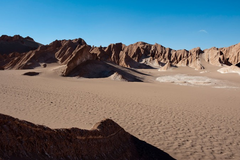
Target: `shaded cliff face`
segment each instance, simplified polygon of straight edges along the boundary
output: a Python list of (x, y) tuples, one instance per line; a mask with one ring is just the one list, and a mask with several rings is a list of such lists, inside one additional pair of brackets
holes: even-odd
[(31, 51), (29, 50), (34, 50), (38, 48), (41, 44), (40, 44), (36, 42), (30, 37), (26, 37), (24, 38), (18, 35), (13, 36), (13, 37), (5, 35), (2, 35), (0, 38), (0, 54), (7, 54), (7, 55), (13, 52), (21, 53)]
[[(0, 67), (3, 69), (29, 69), (37, 67), (44, 63), (49, 63), (56, 62), (63, 65), (66, 65), (62, 73), (63, 76), (81, 76), (90, 77), (82, 74), (88, 72), (83, 70), (85, 68), (89, 68), (89, 64), (101, 64), (98, 62), (109, 62), (127, 68), (140, 68), (144, 69), (149, 68), (158, 68), (167, 64), (171, 66), (187, 66), (197, 70), (204, 69), (204, 67), (201, 63), (201, 59), (213, 65), (222, 66), (223, 64), (228, 65), (236, 64), (240, 62), (240, 43), (226, 48), (212, 48), (202, 51), (199, 47), (191, 50), (174, 50), (170, 48), (166, 48), (161, 45), (157, 44), (152, 45), (144, 42), (138, 42), (127, 46), (121, 43), (111, 44), (107, 47), (90, 47), (83, 39), (79, 38), (80, 39), (68, 40), (57, 40), (48, 45), (43, 45), (34, 50), (22, 53), (14, 52), (8, 54), (0, 55)], [(103, 70), (99, 70), (95, 67), (94, 73), (96, 73), (96, 77), (90, 76), (95, 78), (102, 77)], [(113, 73), (119, 71), (113, 70), (109, 70), (108, 73)], [(3, 37), (2, 39), (9, 39)], [(28, 40), (30, 38), (24, 38)], [(103, 66), (98, 68), (104, 68)]]
[(77, 128), (65, 129), (51, 129), (47, 127), (30, 123), (26, 121), (22, 121), (6, 115), (0, 114), (0, 159), (8, 160), (13, 159), (29, 160), (32, 159), (44, 160), (49, 159), (77, 159), (81, 160), (88, 159), (102, 159), (109, 160), (116, 159), (147, 160), (151, 159), (174, 160), (168, 154), (147, 143), (140, 140), (126, 132), (126, 131), (113, 121), (109, 119), (104, 120), (98, 123), (90, 130), (82, 130)]

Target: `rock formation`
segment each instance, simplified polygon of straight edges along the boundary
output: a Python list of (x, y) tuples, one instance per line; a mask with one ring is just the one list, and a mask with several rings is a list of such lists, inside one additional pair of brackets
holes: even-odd
[(94, 58), (93, 54), (90, 53), (89, 50), (90, 52), (90, 47), (86, 45), (82, 45), (84, 46), (77, 47), (71, 54), (72, 55), (68, 57), (68, 62), (67, 60), (66, 68), (63, 72), (63, 76), (67, 76), (70, 75), (71, 71), (75, 69), (77, 67), (84, 62), (88, 60), (93, 60)]
[(240, 43), (238, 43), (238, 44), (230, 46), (231, 47), (217, 48), (214, 47), (209, 49), (204, 50), (203, 57), (205, 60), (206, 61), (213, 65), (220, 66), (222, 66), (222, 64), (231, 65), (233, 64), (234, 65), (240, 62)]
[[(204, 60), (212, 65), (220, 66), (225, 65), (234, 65), (240, 62), (240, 43), (226, 48), (212, 48), (202, 51), (199, 47), (191, 50), (174, 50), (170, 48), (166, 48), (161, 45), (157, 44), (152, 45), (144, 42), (138, 42), (127, 46), (121, 43), (111, 44), (107, 47), (90, 47), (83, 39), (79, 38), (80, 39), (68, 40), (57, 40), (48, 45), (39, 46), (37, 49), (22, 53), (18, 51), (2, 55), (0, 53), (0, 66), (5, 69), (30, 69), (38, 66), (42, 66), (43, 63), (47, 65), (49, 63), (56, 62), (62, 65), (66, 65), (66, 66), (62, 73), (63, 76), (76, 76), (91, 77), (93, 78), (111, 76), (115, 71), (104, 72), (100, 69), (105, 67), (94, 68), (95, 70), (90, 69), (89, 64), (96, 64), (100, 67), (100, 64), (106, 64), (105, 62), (113, 63), (124, 68), (158, 68), (167, 63), (172, 66), (187, 66), (199, 70), (204, 68), (200, 60)], [(12, 42), (8, 40), (10, 37), (2, 36), (6, 44)], [(95, 73), (96, 76), (85, 71), (87, 68)], [(29, 38), (25, 38), (25, 41), (33, 41)], [(19, 39), (15, 36), (11, 39)]]
[(122, 160), (128, 159), (135, 160), (174, 160), (168, 154), (155, 147), (140, 140), (128, 133), (112, 120), (106, 119), (98, 123), (90, 130), (84, 130), (76, 128), (64, 129), (51, 129), (47, 127), (16, 119), (6, 115), (0, 114), (0, 159), (7, 160), (29, 160), (34, 159), (38, 160), (57, 159), (73, 159), (77, 160), (94, 159), (100, 159), (111, 160), (115, 159)]
[[(34, 68), (38, 66), (41, 66), (41, 63), (47, 63), (58, 62), (61, 64), (66, 64), (69, 66), (68, 73), (71, 68), (73, 66), (67, 63), (72, 59), (77, 56), (79, 51), (83, 45), (87, 45), (85, 41), (81, 39), (75, 39), (73, 40), (65, 40), (59, 41), (57, 40), (48, 45), (43, 45), (41, 46), (37, 49), (32, 51), (26, 52), (10, 59), (10, 61), (4, 65), (5, 70), (6, 69), (29, 69)], [(71, 62), (75, 63), (73, 60)]]
[(212, 65), (217, 66), (222, 66), (224, 61), (224, 57), (221, 51), (217, 50), (219, 49), (215, 47), (212, 47), (212, 48), (204, 50), (203, 57), (204, 60)]
[(158, 69), (158, 71), (165, 71), (169, 70), (171, 66), (170, 63), (171, 62), (167, 62), (164, 66)]
[(3, 35), (0, 38), (0, 55), (6, 54), (7, 55), (14, 52), (22, 53), (24, 52), (28, 52), (28, 51), (37, 49), (41, 44), (40, 44), (36, 42), (30, 37), (26, 37), (24, 38), (19, 35), (16, 35), (12, 37), (11, 36)]

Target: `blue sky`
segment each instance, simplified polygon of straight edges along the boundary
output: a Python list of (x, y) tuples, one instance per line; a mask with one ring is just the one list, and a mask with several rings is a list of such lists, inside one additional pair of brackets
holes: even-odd
[(225, 47), (236, 44), (240, 42), (240, 1), (234, 0), (203, 0), (199, 1), (187, 0), (168, 0), (164, 1), (158, 0), (120, 0), (108, 0), (43, 0), (0, 0), (0, 35), (4, 34), (12, 36), (16, 34), (23, 36), (30, 36), (36, 41), (46, 45), (57, 39), (67, 39), (82, 38), (90, 45), (101, 46), (106, 46), (112, 43), (122, 42), (127, 45), (140, 41), (143, 41), (151, 44), (158, 43), (164, 46), (174, 49), (191, 49), (197, 47), (204, 49), (209, 48), (214, 46), (219, 47)]

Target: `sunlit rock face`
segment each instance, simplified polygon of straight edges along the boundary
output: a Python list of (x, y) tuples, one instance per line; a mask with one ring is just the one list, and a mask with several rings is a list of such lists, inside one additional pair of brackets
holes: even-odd
[(209, 49), (204, 50), (203, 58), (208, 62), (213, 65), (218, 66), (222, 66), (223, 64), (228, 65), (234, 65), (240, 62), (240, 43), (236, 44), (229, 47), (219, 48), (214, 47)]

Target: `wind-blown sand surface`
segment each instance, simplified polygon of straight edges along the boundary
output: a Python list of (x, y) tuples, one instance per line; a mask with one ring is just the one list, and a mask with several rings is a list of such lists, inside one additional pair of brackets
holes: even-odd
[[(240, 83), (238, 74), (230, 74), (226, 75), (218, 73), (216, 67), (208, 68), (203, 72), (184, 67), (164, 72), (159, 72), (155, 69), (138, 70), (152, 76), (144, 76), (144, 83), (136, 82), (130, 82), (114, 81), (109, 78), (97, 79), (73, 78), (60, 77), (52, 70), (56, 67), (51, 65), (46, 68), (37, 68), (33, 70), (10, 70), (0, 71), (0, 112), (11, 116), (54, 128), (63, 128), (75, 127), (89, 129), (97, 122), (105, 118), (111, 118), (120, 125), (128, 132), (142, 140), (155, 146), (166, 152), (176, 159), (240, 159)], [(207, 77), (212, 84), (210, 85), (202, 85), (188, 84), (185, 79), (184, 85), (179, 85), (171, 81), (173, 83), (163, 83), (156, 81), (156, 78), (165, 76), (196, 76)], [(41, 72), (36, 76), (27, 76), (21, 75), (29, 71)]]

